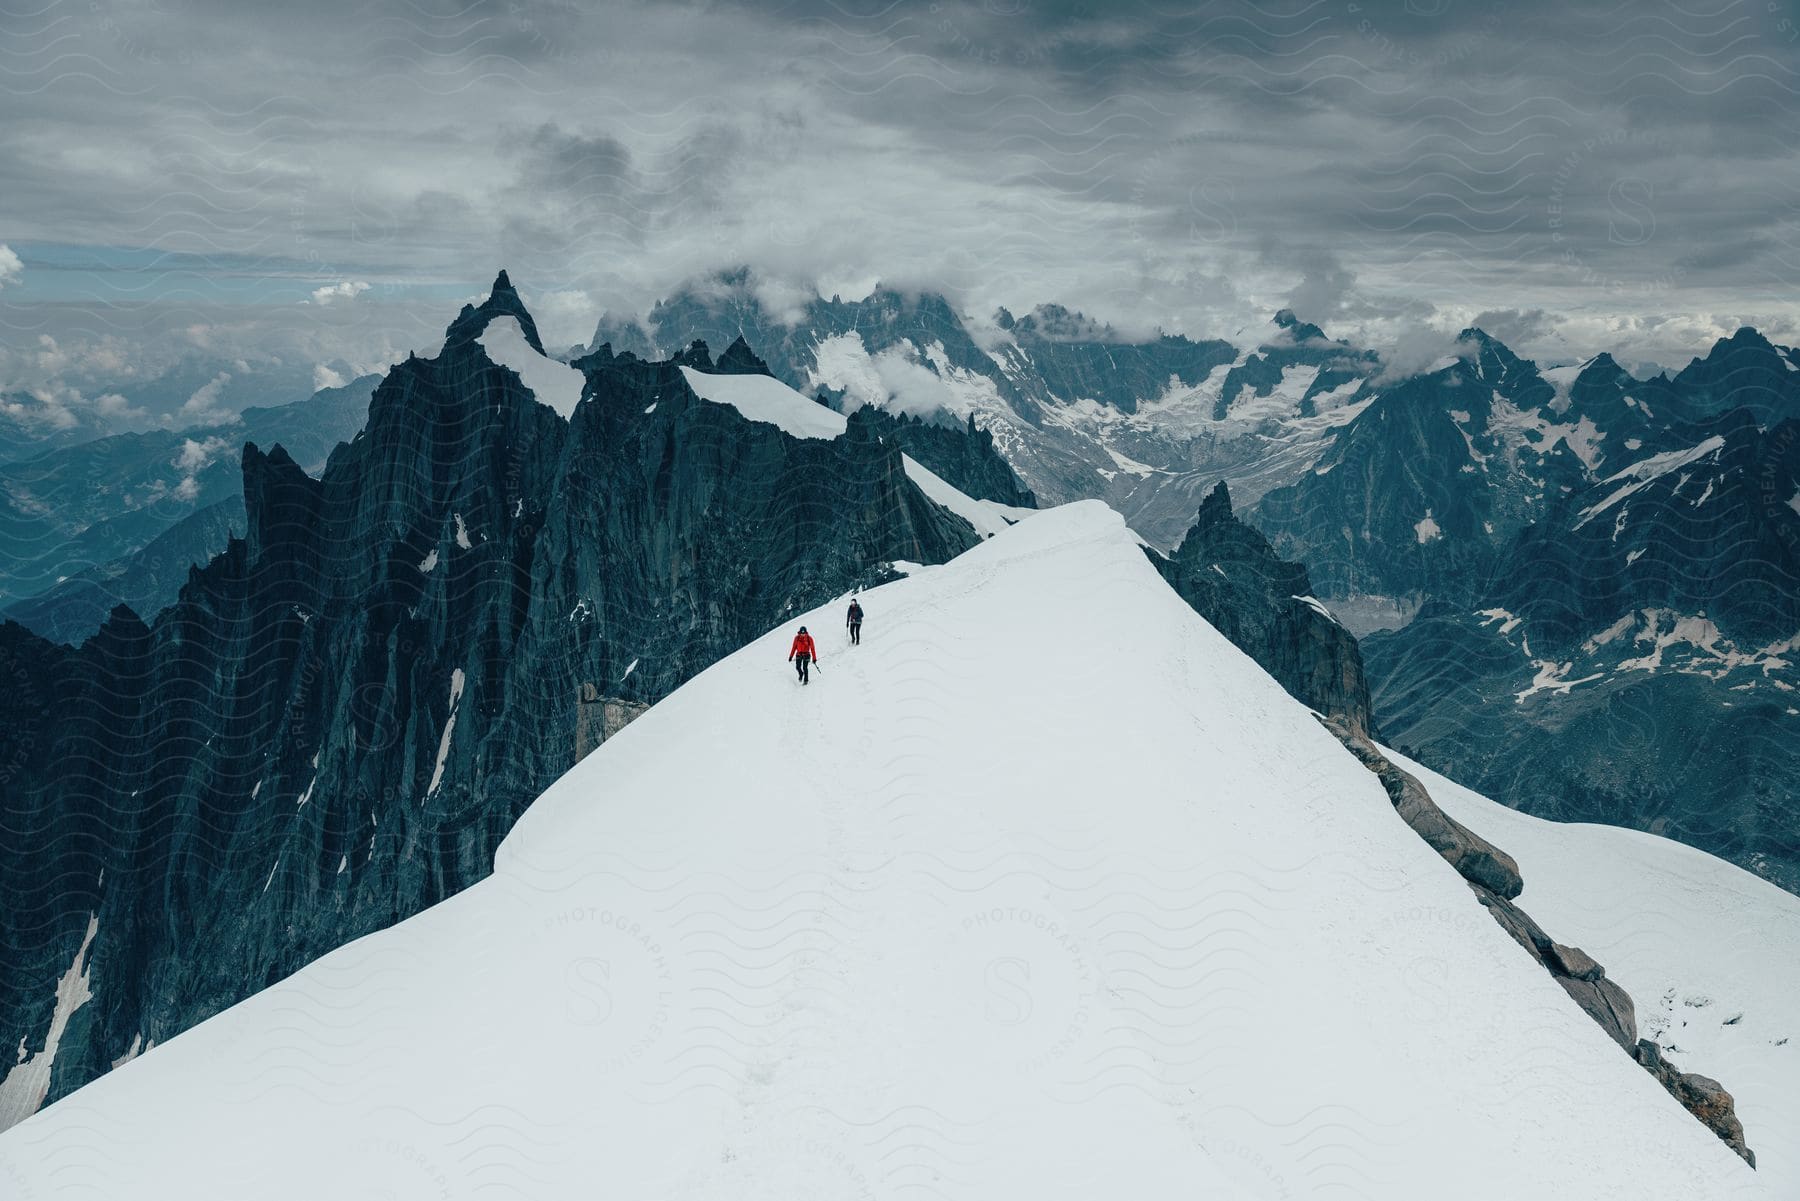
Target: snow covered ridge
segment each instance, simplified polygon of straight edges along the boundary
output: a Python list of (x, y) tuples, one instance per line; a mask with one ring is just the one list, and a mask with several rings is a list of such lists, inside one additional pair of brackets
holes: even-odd
[[(942, 567), (866, 592), (864, 645), (845, 647), (840, 603), (801, 617), (821, 637), (822, 675), (800, 690), (782, 661), (796, 620), (708, 669), (606, 743), (543, 794), (500, 848), (495, 875), (419, 916), (342, 948), (0, 1135), (0, 1159), (18, 1196), (58, 1196), (77, 1178), (96, 1195), (160, 1201), (253, 1192), (264, 1201), (313, 1200), (349, 1179), (371, 1195), (593, 1196), (712, 1198), (877, 1197), (922, 1187), (948, 1198), (1260, 1199), (1341, 1194), (1404, 1200), (1525, 1197), (1748, 1198), (1780, 1195), (1794, 1181), (1751, 1171), (1638, 1068), (1482, 910), (1456, 872), (1400, 820), (1380, 783), (1284, 692), (1165, 586), (1116, 515), (1091, 501), (1036, 515)], [(1800, 960), (1779, 940), (1760, 948), (1766, 959)]]
[(843, 415), (810, 399), (773, 377), (757, 374), (710, 374), (684, 366), (679, 369), (692, 390), (702, 399), (734, 408), (750, 420), (774, 425), (797, 438), (834, 439), (846, 433), (847, 423)]

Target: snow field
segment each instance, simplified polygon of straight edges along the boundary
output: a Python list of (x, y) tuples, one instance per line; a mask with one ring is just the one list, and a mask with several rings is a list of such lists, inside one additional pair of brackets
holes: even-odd
[[(1483, 912), (1457, 875), (1398, 820), (1380, 786), (1298, 704), (1163, 585), (1116, 514), (1093, 501), (1037, 514), (945, 565), (865, 593), (864, 646), (844, 646), (842, 602), (804, 615), (709, 669), (608, 742), (544, 793), (501, 847), (493, 877), (407, 922), (349, 945), (0, 1136), (0, 1164), (35, 1196), (73, 1195), (284, 1200), (343, 1194), (793, 1200), (930, 1193), (951, 1198), (1442, 1198), (1761, 1197), (1759, 1179), (1630, 1061)], [(796, 625), (820, 634), (822, 676), (802, 690), (783, 660)]]

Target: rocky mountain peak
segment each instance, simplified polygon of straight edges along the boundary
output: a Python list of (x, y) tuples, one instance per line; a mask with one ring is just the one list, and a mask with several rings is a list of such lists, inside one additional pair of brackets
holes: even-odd
[(670, 361), (677, 366), (685, 366), (699, 371), (710, 372), (714, 371), (714, 363), (707, 343), (701, 339), (694, 339), (685, 348), (674, 355)]
[(1283, 308), (1276, 313), (1272, 320), (1275, 325), (1288, 331), (1294, 342), (1298, 344), (1314, 341), (1329, 341), (1324, 332), (1318, 325), (1300, 320), (1291, 308)]
[(1184, 600), (1263, 667), (1293, 695), (1318, 712), (1338, 717), (1351, 729), (1366, 736), (1373, 728), (1370, 696), (1356, 639), (1315, 599), (1305, 565), (1281, 559), (1265, 536), (1233, 514), (1227, 485), (1221, 480), (1201, 503), (1195, 522), (1172, 557), (1147, 551), (1153, 565)]
[(717, 361), (715, 369), (719, 374), (758, 374), (773, 377), (773, 373), (765, 361), (753, 352), (741, 332)]
[(1203, 500), (1198, 510), (1194, 530), (1204, 532), (1219, 524), (1232, 521), (1233, 515), (1232, 505), (1227, 484), (1224, 480), (1220, 480)]
[(1768, 360), (1780, 356), (1772, 343), (1752, 326), (1742, 326), (1729, 337), (1716, 340), (1705, 356), (1697, 356), (1675, 377), (1678, 383), (1684, 381), (1703, 383), (1712, 379), (1718, 370), (1728, 371), (1768, 365)]
[(503, 315), (515, 318), (532, 348), (542, 354), (547, 354), (542, 343), (534, 320), (513, 286), (506, 271), (502, 269), (497, 276), (486, 299), (478, 306), (465, 305), (446, 331), (446, 350), (478, 339), (493, 319)]
[(1585, 364), (1576, 378), (1580, 379), (1592, 374), (1599, 378), (1614, 378), (1628, 374), (1610, 353), (1604, 351), (1596, 355)]
[(254, 442), (247, 442), (241, 455), (247, 520), (246, 539), (252, 561), (279, 546), (297, 542), (310, 542), (321, 495), (321, 482), (307, 475), (280, 444), (274, 445), (265, 455)]

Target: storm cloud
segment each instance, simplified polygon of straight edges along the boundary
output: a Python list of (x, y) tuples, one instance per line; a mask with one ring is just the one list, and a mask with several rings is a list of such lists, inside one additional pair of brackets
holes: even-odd
[(640, 310), (687, 279), (748, 264), (768, 295), (856, 294), (879, 282), (940, 290), (979, 313), (1058, 302), (1124, 328), (1257, 338), (1277, 307), (1374, 346), (1416, 345), (1487, 315), (1529, 354), (1568, 359), (1610, 348), (1628, 360), (1679, 363), (1743, 321), (1791, 331), (1800, 259), (1800, 162), (1795, 153), (1800, 13), (1792, 3), (1738, 0), (1696, 12), (1673, 4), (1575, 5), (1527, 0), (1307, 0), (1174, 6), (1022, 0), (762, 4), (443, 2), (256, 4), (203, 0), (59, 0), (1, 9), (0, 242), (18, 257), (0, 293), (0, 391), (33, 385), (43, 335), (67, 350), (201, 337), (220, 355), (282, 355), (341, 375), (430, 344), (451, 313), (501, 266), (549, 309), (550, 341), (579, 342), (602, 310)]

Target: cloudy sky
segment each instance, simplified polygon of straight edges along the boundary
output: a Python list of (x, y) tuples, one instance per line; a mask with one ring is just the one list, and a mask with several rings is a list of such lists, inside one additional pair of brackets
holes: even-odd
[(144, 420), (188, 400), (132, 391), (179, 359), (248, 381), (271, 361), (324, 382), (433, 344), (451, 314), (506, 265), (555, 343), (583, 341), (601, 310), (637, 310), (695, 276), (740, 263), (753, 267), (773, 305), (812, 289), (856, 295), (881, 282), (942, 290), (976, 312), (1056, 300), (1134, 330), (1254, 339), (1284, 303), (1337, 334), (1401, 351), (1474, 321), (1546, 361), (1614, 350), (1625, 362), (1679, 364), (1743, 322), (1800, 342), (1800, 0), (1313, 0), (1195, 5), (1028, 0), (800, 0), (794, 3), (540, 3), (535, 0), (312, 0), (0, 0), (0, 391), (28, 391), (73, 410)]

